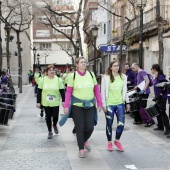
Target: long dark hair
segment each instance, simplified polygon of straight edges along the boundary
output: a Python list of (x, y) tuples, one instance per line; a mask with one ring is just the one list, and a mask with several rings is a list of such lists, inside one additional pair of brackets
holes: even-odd
[(162, 69), (161, 69), (159, 64), (153, 64), (152, 67), (152, 69), (155, 69), (158, 73), (158, 77), (157, 77), (158, 79), (159, 75), (163, 75), (165, 77), (164, 73), (163, 73)]
[[(118, 63), (119, 65), (119, 62), (115, 60), (116, 61), (112, 61), (109, 66), (106, 72), (107, 75), (109, 75), (111, 82), (114, 82), (114, 77), (112, 73), (112, 70), (111, 69), (113, 64)], [(123, 80), (122, 75), (120, 68), (119, 67), (118, 73), (119, 75)]]

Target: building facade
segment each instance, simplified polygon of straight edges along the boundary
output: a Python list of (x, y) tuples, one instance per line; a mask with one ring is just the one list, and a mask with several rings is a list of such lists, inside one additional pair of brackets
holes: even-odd
[[(108, 44), (108, 38), (110, 33), (109, 28), (110, 30), (109, 21), (109, 16), (107, 11), (98, 5), (98, 0), (85, 0), (84, 6), (85, 14), (88, 16), (84, 22), (84, 24), (83, 29), (84, 29), (86, 33), (84, 35), (84, 43), (88, 44), (87, 45), (87, 52), (89, 67), (89, 69), (94, 71), (94, 58), (97, 58), (96, 59), (96, 74), (99, 74), (104, 73), (108, 65), (110, 59), (108, 56), (110, 55), (105, 55), (100, 52), (100, 46), (103, 45)], [(96, 41), (96, 49), (95, 48), (94, 45), (94, 39), (92, 35), (92, 30), (96, 25), (98, 28), (98, 35)], [(108, 8), (109, 7), (108, 2), (104, 1), (100, 4), (106, 8)], [(95, 56), (95, 50), (96, 50), (96, 56), (96, 57)], [(104, 63), (104, 67), (103, 65)]]
[[(60, 31), (58, 31), (50, 26), (48, 26), (49, 22), (48, 21), (47, 16), (44, 15), (44, 13), (39, 13), (36, 17), (33, 22), (33, 45), (37, 50), (36, 49), (35, 64), (36, 66), (40, 65), (42, 70), (46, 65), (53, 64), (60, 70), (63, 71), (65, 70), (67, 65), (72, 65), (72, 57), (67, 54), (67, 51), (74, 51), (70, 42), (61, 32), (65, 32), (64, 33), (69, 35), (71, 32), (71, 28), (72, 27), (64, 26), (69, 24), (69, 21), (64, 17), (60, 16), (56, 16), (56, 20), (61, 24), (60, 26), (55, 22), (53, 22), (53, 26), (57, 28)], [(53, 4), (53, 10), (59, 11), (61, 8), (63, 13), (65, 11), (70, 12), (74, 10), (73, 4), (72, 6), (72, 1), (69, 1), (69, 3), (65, 1), (58, 1), (57, 4)], [(47, 4), (36, 2), (36, 6), (39, 7)]]
[[(161, 22), (163, 29), (163, 33), (164, 33), (162, 41), (163, 41), (164, 49), (164, 64), (163, 68), (165, 73), (167, 73), (167, 69), (170, 65), (169, 52), (170, 45), (169, 44), (170, 39), (169, 38), (169, 33), (170, 11), (170, 2), (165, 0), (161, 0), (160, 2), (160, 6), (157, 6), (156, 0), (148, 0), (145, 7), (143, 9), (143, 45), (143, 68), (148, 72), (150, 72), (150, 69), (153, 63), (158, 63), (159, 56), (159, 52), (158, 29), (158, 22), (156, 21), (157, 13), (158, 8), (160, 8), (160, 15), (162, 18), (162, 22)], [(116, 11), (116, 13), (124, 17), (123, 18), (123, 19), (119, 17), (113, 16), (113, 29), (117, 33), (113, 34), (112, 41), (113, 44), (119, 44), (128, 25), (128, 21), (125, 19), (125, 15), (126, 16), (131, 20), (134, 20), (131, 23), (129, 29), (127, 29), (125, 39), (125, 43), (128, 47), (128, 51), (124, 57), (124, 61), (128, 62), (131, 64), (134, 62), (139, 62), (139, 44), (140, 24), (139, 9), (136, 4), (134, 4), (135, 8), (130, 4), (122, 0), (118, 1), (119, 0), (113, 0), (112, 11)], [(135, 16), (136, 13), (136, 19), (133, 19)]]

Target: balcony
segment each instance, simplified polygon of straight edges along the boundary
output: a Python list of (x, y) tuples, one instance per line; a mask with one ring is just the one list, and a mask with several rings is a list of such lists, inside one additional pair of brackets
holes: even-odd
[[(156, 6), (148, 11), (146, 11), (143, 15), (143, 33), (147, 34), (146, 35), (146, 36), (150, 35), (151, 36), (158, 33), (158, 28), (156, 20)], [(126, 37), (132, 37), (138, 35), (140, 31), (140, 17), (138, 16), (131, 24), (126, 34)], [(160, 13), (163, 19), (163, 21), (162, 22), (166, 32), (166, 28), (170, 23), (170, 6), (166, 6), (168, 5), (164, 6), (161, 6)], [(119, 42), (123, 34), (123, 30), (126, 30), (126, 28), (128, 25), (128, 23), (125, 23), (124, 25), (116, 29), (117, 31), (117, 35), (113, 35), (112, 40), (114, 42)]]

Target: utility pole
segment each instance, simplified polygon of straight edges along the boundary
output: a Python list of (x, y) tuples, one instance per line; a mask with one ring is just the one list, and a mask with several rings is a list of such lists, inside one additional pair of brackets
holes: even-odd
[(157, 0), (156, 3), (156, 19), (158, 27), (158, 35), (159, 51), (159, 57), (158, 62), (161, 68), (163, 68), (164, 51), (163, 40), (163, 26), (162, 22), (163, 18), (161, 17), (160, 10), (160, 0)]

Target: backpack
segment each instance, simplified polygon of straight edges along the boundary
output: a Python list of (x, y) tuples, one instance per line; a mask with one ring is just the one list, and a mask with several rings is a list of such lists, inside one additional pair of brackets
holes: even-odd
[(147, 75), (149, 79), (149, 87), (153, 86), (154, 85), (153, 80), (153, 76), (149, 74), (147, 74)]

